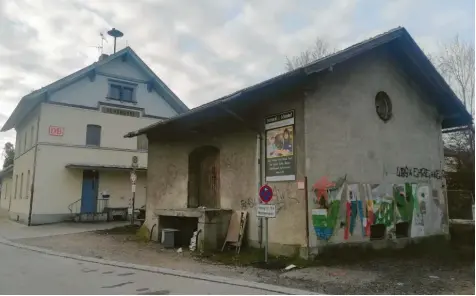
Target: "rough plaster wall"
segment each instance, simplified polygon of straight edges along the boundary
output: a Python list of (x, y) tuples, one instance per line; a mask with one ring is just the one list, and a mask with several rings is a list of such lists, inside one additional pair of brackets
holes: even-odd
[[(374, 53), (350, 64), (347, 68), (334, 67), (334, 71), (319, 81), (317, 91), (305, 99), (306, 149), (306, 170), (310, 185), (323, 176), (327, 177), (331, 180), (346, 176), (348, 183), (389, 184), (399, 184), (407, 182), (427, 183), (441, 194), (441, 180), (408, 178), (401, 178), (396, 175), (397, 167), (404, 166), (434, 170), (442, 168), (441, 122), (438, 117), (435, 109), (421, 100), (421, 96), (394, 67), (390, 60), (383, 55)], [(375, 111), (374, 100), (378, 91), (385, 91), (391, 97), (394, 117), (386, 123), (379, 119)], [(323, 240), (318, 240), (310, 222), (310, 246), (315, 246)], [(443, 231), (440, 223), (429, 232), (434, 233)], [(309, 201), (311, 210), (315, 205), (312, 199), (313, 194), (311, 191)], [(429, 211), (434, 215), (439, 211), (432, 207)]]
[[(253, 196), (257, 189), (255, 171), (256, 134), (251, 133), (244, 133), (216, 138), (204, 139), (200, 141), (178, 142), (166, 144), (150, 141), (149, 146), (149, 155), (147, 205), (147, 209), (182, 209), (187, 207), (188, 183), (188, 161), (189, 155), (194, 149), (204, 145), (211, 145), (220, 149), (220, 207), (226, 209), (240, 209), (240, 200)], [(154, 223), (153, 211), (147, 210), (147, 224)]]
[(164, 144), (153, 141), (149, 141), (148, 160), (148, 170), (146, 208), (146, 222), (150, 228), (155, 222), (155, 216), (154, 211), (157, 209), (164, 209), (185, 208), (187, 204), (188, 157), (188, 146), (177, 143)]
[[(247, 225), (247, 237), (253, 245), (257, 245), (259, 241), (259, 222), (256, 216), (256, 206), (258, 202), (258, 185), (259, 181), (257, 159), (258, 150), (256, 132), (242, 132), (219, 137), (178, 143), (161, 144), (151, 140), (149, 148), (148, 190), (147, 205), (148, 209), (157, 209), (184, 208), (187, 204), (188, 154), (194, 149), (203, 145), (212, 145), (220, 149), (220, 206), (225, 209), (242, 210), (247, 210), (249, 214)], [(270, 182), (269, 185), (273, 187), (275, 194), (272, 203), (276, 203), (279, 212), (276, 218), (269, 220), (269, 235), (270, 251), (277, 253), (282, 253), (281, 246), (286, 245), (297, 247), (306, 246), (305, 191), (297, 189), (296, 181), (289, 182)], [(304, 141), (303, 137), (304, 129), (303, 100), (297, 95), (286, 98), (266, 105), (265, 112), (255, 115), (260, 124), (264, 124), (264, 118), (272, 114), (287, 111), (291, 109), (296, 110), (295, 127), (296, 132), (294, 141), (297, 173), (297, 180), (304, 181)], [(148, 210), (147, 222), (150, 226), (155, 223), (152, 211)], [(265, 161), (263, 148), (262, 163), (264, 172)]]
[[(273, 104), (268, 105), (268, 110), (262, 115), (263, 121), (266, 116), (294, 109), (295, 113), (294, 153), (296, 169), (296, 181), (272, 182), (267, 182), (273, 189), (273, 199), (271, 203), (276, 203), (278, 211), (277, 217), (269, 220), (269, 225), (268, 234), (271, 253), (290, 253), (282, 248), (288, 245), (297, 247), (306, 246), (305, 190), (297, 190), (297, 181), (304, 181), (305, 174), (304, 157), (305, 153), (304, 148), (304, 114), (302, 93), (294, 93), (283, 99), (274, 101)], [(262, 169), (264, 173), (265, 168), (265, 143), (263, 140)], [(256, 212), (252, 212), (252, 216), (256, 217)], [(265, 183), (263, 176), (263, 183)]]

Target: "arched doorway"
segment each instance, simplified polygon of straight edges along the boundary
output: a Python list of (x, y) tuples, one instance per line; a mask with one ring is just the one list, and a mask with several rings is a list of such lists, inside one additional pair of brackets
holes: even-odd
[(209, 208), (219, 208), (220, 204), (219, 191), (220, 193), (219, 182), (219, 149), (212, 146), (202, 146), (192, 151), (189, 156), (188, 191), (188, 208), (194, 208), (203, 206)]

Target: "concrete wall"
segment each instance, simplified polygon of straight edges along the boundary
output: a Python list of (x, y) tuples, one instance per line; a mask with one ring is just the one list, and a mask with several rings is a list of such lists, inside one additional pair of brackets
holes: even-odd
[[(255, 194), (257, 186), (256, 163), (256, 152), (257, 138), (256, 134), (245, 132), (223, 137), (190, 142), (178, 142), (165, 144), (154, 142), (149, 142), (149, 157), (148, 180), (147, 184), (148, 192), (147, 205), (148, 209), (182, 209), (187, 207), (187, 201), (188, 191), (187, 187), (188, 179), (188, 167), (189, 155), (194, 149), (204, 145), (212, 145), (220, 150), (220, 207), (226, 209), (239, 208), (241, 199), (247, 199)], [(147, 211), (148, 221), (153, 221), (153, 211)]]
[[(333, 196), (331, 200), (343, 201), (338, 205), (335, 214), (329, 207), (328, 216), (336, 215), (336, 226), (329, 226), (331, 234), (330, 238), (325, 238), (326, 234), (318, 234), (315, 227), (317, 216), (312, 221), (312, 210), (318, 208), (315, 195), (309, 186), (309, 227), (311, 248), (334, 243), (369, 241), (369, 234), (364, 232), (369, 220), (366, 207), (377, 213), (385, 197), (389, 198), (388, 207), (392, 201), (395, 193), (408, 185), (406, 192), (410, 209), (409, 225), (417, 221), (421, 229), (416, 231), (412, 225), (411, 235), (431, 235), (445, 232), (446, 203), (442, 190), (443, 181), (435, 178), (421, 177), (402, 177), (397, 175), (397, 167), (425, 168), (430, 171), (443, 169), (443, 155), (441, 129), (441, 122), (435, 109), (423, 101), (427, 98), (400, 72), (386, 55), (381, 53), (372, 53), (345, 67), (335, 66), (333, 72), (328, 74), (317, 83), (317, 91), (305, 99), (306, 171), (310, 186), (324, 176), (332, 182), (344, 177), (346, 181), (339, 196)], [(385, 91), (391, 98), (393, 109), (393, 117), (387, 122), (383, 122), (377, 115), (375, 109), (375, 95), (380, 91)], [(349, 191), (353, 191), (362, 210), (357, 209), (357, 220), (353, 222), (354, 234), (345, 234), (349, 219), (346, 207), (349, 202)], [(392, 225), (401, 221), (399, 210), (396, 206), (392, 211)], [(393, 232), (390, 224), (388, 232)]]
[[(86, 77), (58, 91), (51, 94), (50, 101), (71, 104), (89, 107), (97, 107), (99, 102), (107, 102), (126, 106), (144, 108), (145, 114), (167, 118), (178, 114), (156, 91), (149, 92), (147, 89), (147, 77), (137, 66), (130, 61), (122, 62), (119, 58), (99, 67), (96, 72), (99, 73), (92, 82)], [(106, 98), (109, 88), (108, 79), (130, 82), (137, 84), (136, 89), (136, 96), (137, 103), (120, 102), (115, 100), (110, 100)], [(121, 79), (115, 78), (120, 76)]]
[(9, 208), (10, 203), (10, 199), (13, 198), (13, 193), (14, 189), (13, 184), (13, 179), (11, 175), (7, 176), (4, 176), (1, 181), (0, 202), (0, 208), (8, 210)]
[[(162, 143), (151, 141), (149, 145), (148, 193), (147, 200), (147, 223), (150, 227), (155, 223), (152, 209), (182, 209), (187, 207), (188, 165), (189, 153), (203, 145), (211, 145), (220, 149), (220, 205), (222, 209), (244, 210), (248, 211), (247, 232), (247, 242), (253, 246), (259, 247), (260, 237), (263, 233), (260, 229), (262, 225), (256, 215), (256, 207), (258, 203), (258, 191), (260, 184), (264, 184), (264, 175), (265, 165), (264, 156), (265, 150), (263, 145), (262, 178), (260, 179), (258, 162), (259, 150), (257, 133), (246, 131), (210, 138), (204, 138), (199, 141), (195, 140), (188, 140), (177, 142)], [(271, 252), (279, 254), (293, 254), (306, 245), (305, 191), (297, 189), (297, 181), (286, 181), (284, 182), (269, 182), (275, 193), (275, 197), (271, 203), (276, 203), (278, 210), (277, 218), (269, 220), (269, 244)], [(265, 108), (255, 108), (255, 110), (266, 110), (261, 114), (253, 114), (257, 125), (263, 127), (265, 117), (277, 113), (293, 109), (296, 111), (294, 149), (296, 157), (297, 180), (304, 180), (304, 141), (303, 136), (304, 126), (303, 101), (294, 95), (282, 100), (267, 104)]]

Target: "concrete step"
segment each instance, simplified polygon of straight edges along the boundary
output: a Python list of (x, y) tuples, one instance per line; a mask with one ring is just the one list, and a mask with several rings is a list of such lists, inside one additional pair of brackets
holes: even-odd
[(81, 214), (76, 214), (73, 219), (73, 221), (78, 222), (97, 222), (101, 221), (102, 222), (107, 221), (107, 213), (79, 213)]

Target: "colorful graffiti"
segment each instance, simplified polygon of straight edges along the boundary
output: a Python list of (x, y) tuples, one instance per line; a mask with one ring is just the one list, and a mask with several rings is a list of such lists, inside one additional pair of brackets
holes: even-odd
[(315, 202), (317, 209), (312, 210), (312, 220), (316, 235), (318, 237), (323, 240), (327, 240), (332, 237), (336, 225), (340, 207), (340, 197), (342, 193), (342, 186), (340, 185), (344, 181), (337, 181), (340, 188), (336, 187), (336, 183), (330, 181), (325, 177), (323, 177), (314, 184), (312, 188), (316, 197)]
[[(426, 235), (428, 231), (432, 232), (439, 231), (437, 224), (441, 224), (442, 216), (439, 203), (434, 202), (437, 206), (430, 202), (431, 187), (427, 184), (415, 184), (411, 183), (399, 184), (348, 184), (344, 182), (332, 182), (323, 178), (314, 184), (313, 189), (316, 196), (315, 203), (316, 208), (312, 210), (312, 222), (317, 237), (322, 240), (331, 241), (355, 241), (371, 239), (379, 239), (406, 236), (416, 237)], [(432, 216), (430, 224), (429, 207), (434, 208)]]

